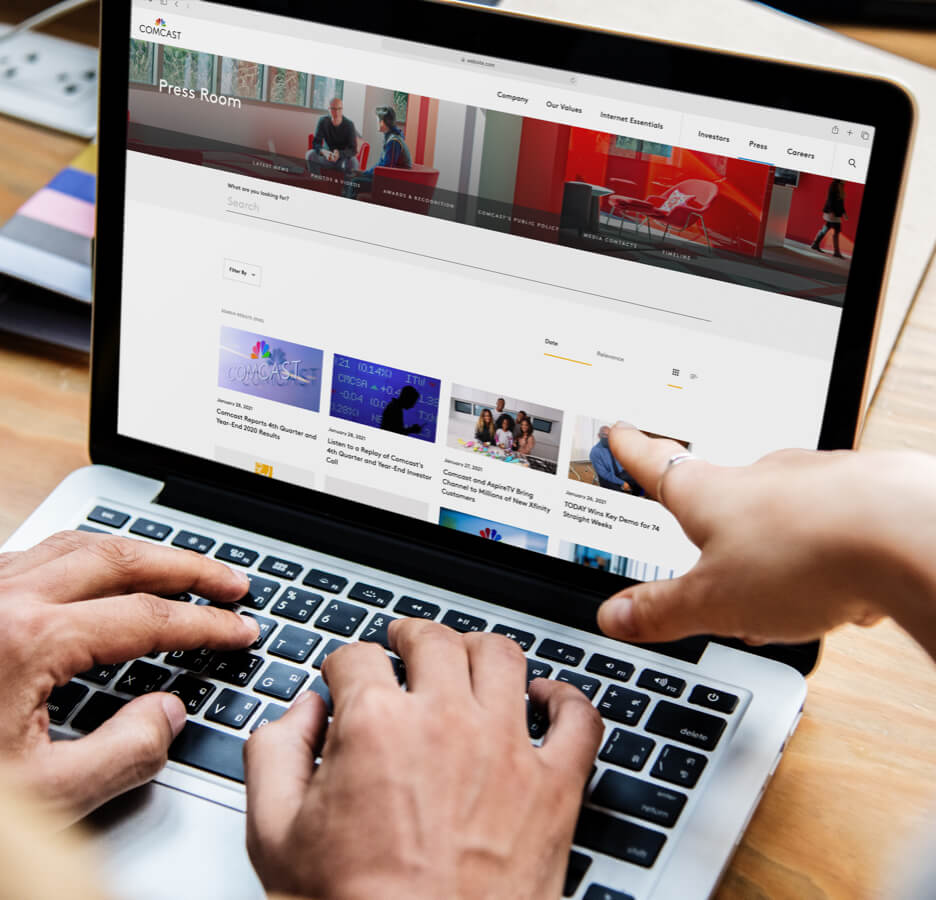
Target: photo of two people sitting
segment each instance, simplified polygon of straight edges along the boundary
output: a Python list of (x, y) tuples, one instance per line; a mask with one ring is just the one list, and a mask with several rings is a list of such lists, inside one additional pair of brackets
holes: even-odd
[(372, 189), (375, 168), (380, 167), (408, 169), (412, 167), (412, 156), (397, 121), (396, 112), (392, 106), (379, 106), (375, 109), (379, 130), (383, 137), (382, 153), (376, 164), (364, 171), (359, 171), (356, 166), (360, 139), (356, 128), (352, 120), (344, 116), (343, 101), (341, 97), (334, 97), (329, 101), (328, 115), (319, 118), (311, 148), (305, 156), (310, 176), (321, 175), (324, 170), (338, 170), (346, 179), (344, 195), (353, 198)]

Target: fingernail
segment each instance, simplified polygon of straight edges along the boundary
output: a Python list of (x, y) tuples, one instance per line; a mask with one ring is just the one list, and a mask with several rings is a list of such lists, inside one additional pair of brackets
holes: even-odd
[(246, 593), (249, 588), (250, 584), (248, 577), (244, 573), (228, 567), (229, 579), (232, 585), (240, 589), (245, 593)]
[(611, 635), (617, 637), (631, 636), (634, 632), (633, 611), (633, 601), (628, 596), (612, 597), (604, 603), (600, 609), (599, 616), (601, 629)]
[(637, 430), (635, 425), (631, 423), (621, 420), (620, 420), (615, 423), (614, 427), (616, 428)]
[(247, 615), (242, 614), (238, 616), (245, 634), (249, 635), (252, 641), (258, 637), (260, 631), (258, 622), (252, 617)]
[(166, 695), (161, 698), (162, 705), (174, 737), (180, 733), (186, 724), (186, 711), (182, 702), (179, 698), (172, 695)]

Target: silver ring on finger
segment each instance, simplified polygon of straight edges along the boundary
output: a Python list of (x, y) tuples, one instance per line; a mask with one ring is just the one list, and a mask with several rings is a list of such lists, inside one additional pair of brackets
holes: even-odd
[(692, 453), (688, 452), (676, 453), (668, 459), (657, 481), (656, 488), (656, 498), (664, 507), (668, 508), (664, 500), (663, 491), (664, 480), (669, 471), (676, 466), (690, 460), (699, 459)]

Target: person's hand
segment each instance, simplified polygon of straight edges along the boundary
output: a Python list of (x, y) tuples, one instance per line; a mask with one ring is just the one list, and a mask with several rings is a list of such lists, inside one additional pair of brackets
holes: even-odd
[[(598, 712), (576, 687), (539, 678), (529, 686), (530, 698), (547, 707), (551, 724), (541, 748), (532, 747), (527, 733), (524, 693), (527, 666), (520, 648), (506, 637), (481, 633), (461, 635), (441, 625), (418, 620), (396, 620), (390, 626), (390, 642), (406, 663), (407, 692), (400, 690), (386, 653), (376, 644), (354, 643), (329, 654), (323, 668), (334, 702), (334, 718), (325, 737), (326, 711), (320, 697), (310, 691), (278, 721), (258, 729), (246, 743), (247, 837), (249, 854), (266, 888), (326, 900), (421, 900), (491, 898), (531, 899), (559, 898), (583, 790), (603, 733)], [(322, 762), (316, 771), (314, 761), (321, 747)]]
[(169, 744), (185, 724), (185, 708), (179, 698), (165, 692), (136, 698), (91, 734), (74, 741), (50, 741), (46, 701), (52, 689), (97, 664), (122, 662), (151, 652), (193, 648), (240, 649), (257, 639), (257, 622), (222, 609), (163, 599), (156, 595), (189, 591), (218, 601), (233, 602), (247, 593), (248, 579), (224, 565), (187, 552), (113, 536), (70, 531), (59, 533), (26, 551), (0, 554), (0, 696), (3, 700), (0, 722), (0, 760), (10, 766), (20, 784), (32, 790), (40, 801), (65, 820), (78, 818), (117, 794), (148, 781), (165, 763)]
[[(737, 637), (752, 643), (809, 641), (841, 623), (872, 624), (885, 613), (901, 619), (919, 598), (934, 595), (936, 577), (925, 568), (936, 546), (936, 464), (921, 454), (832, 452), (789, 450), (771, 454), (752, 465), (735, 469), (691, 459), (669, 469), (662, 484), (665, 503), (702, 555), (695, 565), (680, 578), (637, 585), (615, 595), (601, 606), (597, 621), (607, 635), (629, 641), (666, 641), (703, 633)], [(669, 458), (686, 450), (675, 441), (649, 438), (632, 427), (620, 425), (611, 430), (610, 445), (615, 456), (654, 499), (657, 484)]]

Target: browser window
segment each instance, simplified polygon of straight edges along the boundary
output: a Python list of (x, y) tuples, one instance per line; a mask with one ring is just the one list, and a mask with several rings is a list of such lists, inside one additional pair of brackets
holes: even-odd
[(673, 439), (714, 463), (743, 464), (781, 446), (817, 447), (874, 131), (865, 126), (601, 79), (196, 2), (179, 14), (155, 0), (138, 0), (131, 29), (126, 216), (118, 430), (122, 434), (473, 535), (644, 580), (679, 575), (698, 557), (675, 521), (609, 453), (606, 429), (619, 420)]

